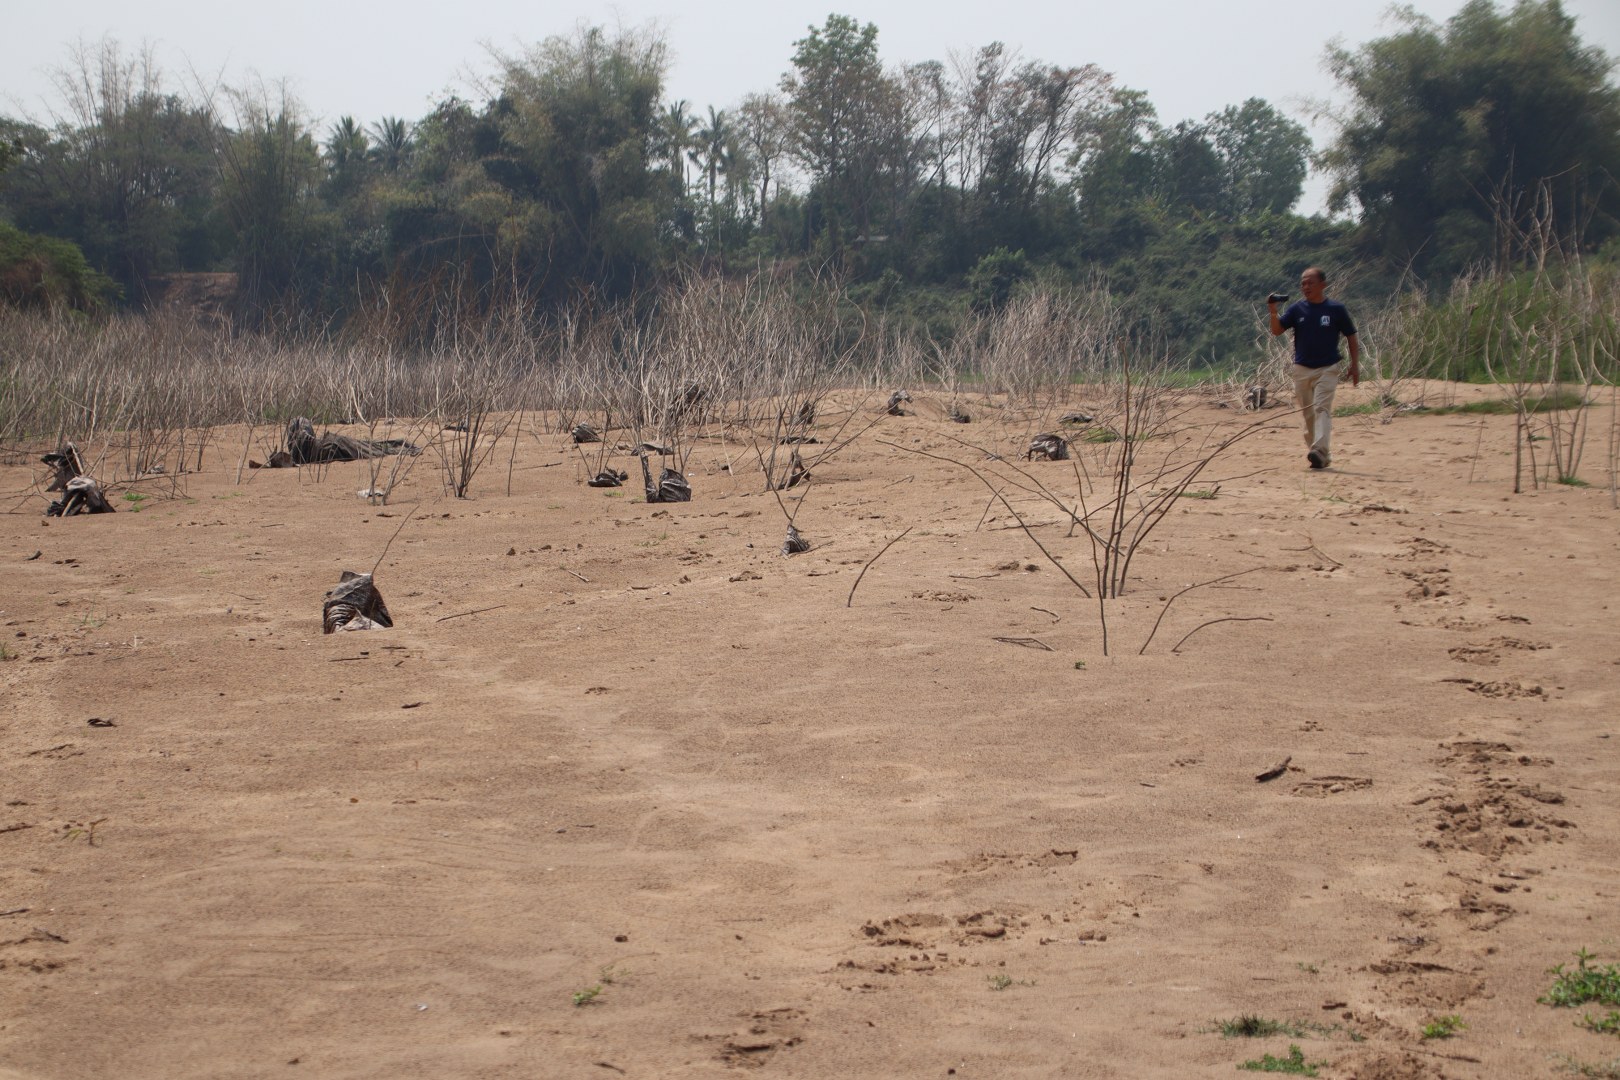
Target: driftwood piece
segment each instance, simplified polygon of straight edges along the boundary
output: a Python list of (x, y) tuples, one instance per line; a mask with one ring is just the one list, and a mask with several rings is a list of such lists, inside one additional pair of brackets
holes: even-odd
[(673, 449), (665, 445), (648, 441), (644, 441), (637, 444), (632, 448), (632, 452), (639, 455), (654, 454), (661, 456), (670, 456), (674, 453)]
[[(311, 420), (299, 416), (289, 424), (286, 435), (286, 452), (291, 466), (371, 459), (395, 454), (416, 455), (421, 452), (420, 448), (401, 439), (381, 440), (359, 439), (329, 431), (316, 436)], [(273, 455), (266, 467), (286, 467), (277, 464), (277, 456)]]
[(629, 477), (628, 472), (609, 469), (600, 472), (586, 482), (588, 486), (596, 488), (613, 488), (620, 487)]
[(900, 389), (892, 393), (884, 409), (888, 415), (899, 416), (909, 415), (901, 407), (902, 403), (909, 403), (913, 400), (906, 390)]
[(590, 425), (583, 423), (579, 423), (572, 429), (571, 434), (572, 441), (576, 444), (593, 443), (602, 441), (600, 433)]
[(1069, 425), (1082, 425), (1092, 423), (1095, 419), (1093, 415), (1087, 413), (1082, 411), (1072, 411), (1066, 413), (1059, 417), (1059, 423)]
[(1054, 433), (1043, 433), (1032, 439), (1026, 452), (1026, 460), (1038, 459), (1052, 461), (1068, 460), (1070, 456), (1068, 443), (1062, 436)]
[(393, 626), (392, 619), (369, 573), (361, 574), (345, 570), (341, 575), (339, 584), (327, 593), (323, 607), (323, 633), (330, 634), (338, 631), (389, 628)]
[(947, 419), (952, 422), (962, 424), (966, 424), (971, 422), (971, 417), (963, 410), (959, 407), (953, 406), (951, 410), (947, 415)]
[(1291, 762), (1291, 755), (1270, 768), (1256, 775), (1255, 780), (1262, 783), (1272, 780), (1283, 775), (1287, 770)]
[(780, 549), (780, 553), (784, 556), (789, 556), (810, 550), (811, 545), (798, 531), (793, 525), (789, 524), (787, 528), (786, 537)]

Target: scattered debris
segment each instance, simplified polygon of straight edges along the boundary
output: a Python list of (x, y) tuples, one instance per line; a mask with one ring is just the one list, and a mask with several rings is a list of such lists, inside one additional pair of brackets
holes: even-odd
[(1095, 419), (1093, 415), (1087, 413), (1082, 411), (1073, 411), (1063, 414), (1059, 419), (1059, 423), (1069, 425), (1082, 425), (1092, 423)]
[(953, 423), (966, 424), (971, 422), (971, 417), (958, 406), (953, 406), (946, 418)]
[(393, 627), (392, 620), (383, 600), (375, 587), (370, 573), (360, 574), (346, 570), (341, 573), (339, 585), (327, 592), (323, 610), (323, 633), (329, 634), (342, 630), (362, 630)]
[(1244, 396), (1245, 408), (1250, 411), (1258, 411), (1264, 409), (1267, 404), (1268, 392), (1266, 387), (1262, 385), (1255, 385), (1248, 388)]
[(674, 452), (670, 447), (648, 441), (644, 441), (633, 447), (632, 452), (639, 455), (654, 454), (661, 456), (672, 456)]
[(96, 482), (89, 477), (79, 476), (68, 482), (64, 496), (47, 507), (46, 516), (65, 517), (86, 514), (113, 513), (114, 509), (107, 501)]
[(108, 728), (118, 726), (116, 722), (110, 718), (92, 717), (87, 720), (88, 726), (102, 728)]
[(685, 477), (680, 473), (668, 468), (662, 468), (657, 485), (653, 484), (646, 456), (642, 456), (640, 460), (644, 478), (645, 497), (648, 503), (687, 502), (691, 501), (691, 488)]
[(87, 475), (81, 456), (75, 445), (70, 442), (57, 451), (44, 455), (41, 460), (55, 470), (55, 476), (47, 491), (62, 491), (64, 496), (48, 505), (44, 516), (67, 517), (81, 514), (113, 513), (114, 509), (107, 501), (96, 482)]
[(254, 468), (287, 468), (310, 464), (364, 460), (397, 454), (414, 456), (421, 453), (420, 448), (401, 439), (379, 440), (359, 439), (329, 431), (316, 436), (311, 420), (298, 416), (289, 424), (286, 434), (286, 448), (271, 455), (263, 465), (253, 462), (248, 463)]
[(810, 543), (804, 539), (793, 525), (788, 524), (786, 537), (780, 549), (782, 556), (789, 556), (810, 550)]
[(1054, 433), (1043, 433), (1032, 439), (1026, 452), (1026, 460), (1038, 459), (1052, 461), (1068, 460), (1070, 456), (1068, 443), (1062, 436)]
[(791, 452), (789, 476), (778, 484), (779, 489), (785, 490), (794, 487), (811, 479), (811, 471), (804, 466), (799, 450), (795, 448)]
[(601, 434), (589, 424), (579, 423), (572, 429), (571, 434), (572, 441), (576, 444), (592, 443), (601, 441)]
[(597, 474), (586, 482), (588, 486), (595, 488), (614, 488), (619, 487), (629, 479), (629, 474), (623, 471), (608, 469)]
[(886, 414), (894, 416), (903, 416), (908, 415), (901, 407), (902, 403), (910, 403), (912, 399), (908, 392), (902, 388), (892, 393), (887, 402), (885, 408)]

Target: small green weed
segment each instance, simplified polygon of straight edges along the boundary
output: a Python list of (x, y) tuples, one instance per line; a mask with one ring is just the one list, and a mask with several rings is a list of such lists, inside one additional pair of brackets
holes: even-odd
[(1335, 407), (1333, 411), (1334, 418), (1361, 415), (1377, 414), (1385, 407), (1383, 402), (1375, 399), (1364, 402)]
[(1303, 1053), (1298, 1045), (1290, 1044), (1287, 1058), (1278, 1058), (1270, 1054), (1264, 1054), (1261, 1059), (1246, 1061), (1237, 1067), (1241, 1071), (1272, 1072), (1317, 1077), (1317, 1065), (1322, 1063), (1310, 1064), (1306, 1062)]
[(997, 974), (986, 977), (991, 991), (1003, 991), (1014, 986), (1027, 986), (1031, 987), (1036, 985), (1035, 980), (1015, 980), (1006, 974)]
[(1452, 1014), (1445, 1016), (1433, 1018), (1421, 1028), (1421, 1035), (1424, 1040), (1431, 1040), (1451, 1038), (1466, 1028), (1466, 1024), (1459, 1015)]
[(1178, 497), (1183, 498), (1206, 500), (1213, 500), (1218, 497), (1219, 487), (1211, 489), (1192, 490), (1190, 489), (1178, 493)]
[(1571, 1056), (1565, 1055), (1562, 1059), (1564, 1069), (1573, 1074), (1598, 1080), (1620, 1080), (1620, 1058), (1604, 1063), (1600, 1062), (1586, 1063), (1578, 1060)]
[(582, 1007), (595, 1003), (604, 990), (602, 985), (594, 985), (574, 992), (572, 996), (572, 1002), (575, 1007)]
[(1580, 488), (1585, 488), (1591, 486), (1588, 482), (1581, 479), (1572, 474), (1558, 476), (1555, 481), (1561, 485)]
[(4, 644), (0, 642), (0, 662), (9, 661), (16, 658), (17, 654), (13, 652)]
[(1320, 974), (1320, 968), (1317, 963), (1297, 962), (1296, 967), (1301, 971), (1310, 974)]
[(1591, 964), (1594, 955), (1583, 948), (1576, 953), (1577, 968), (1571, 972), (1561, 963), (1548, 971), (1555, 977), (1553, 987), (1537, 1001), (1556, 1007), (1571, 1007), (1592, 1003), (1611, 1007), (1608, 1016), (1595, 1017), (1589, 1013), (1584, 1015), (1581, 1024), (1593, 1031), (1620, 1035), (1620, 966), (1613, 964), (1602, 966)]
[(1086, 660), (1076, 660), (1073, 666), (1075, 670), (1086, 670)]
[(139, 513), (143, 508), (143, 504), (149, 497), (143, 493), (132, 491), (124, 492), (123, 499), (131, 504), (130, 511), (133, 513)]

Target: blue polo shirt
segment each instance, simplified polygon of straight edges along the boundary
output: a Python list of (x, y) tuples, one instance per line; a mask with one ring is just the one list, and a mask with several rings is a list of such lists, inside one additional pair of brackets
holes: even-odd
[(1279, 317), (1279, 322), (1283, 327), (1294, 331), (1294, 363), (1313, 369), (1327, 367), (1340, 362), (1339, 337), (1357, 334), (1356, 329), (1347, 309), (1342, 303), (1331, 300), (1314, 303), (1301, 299), (1288, 307)]

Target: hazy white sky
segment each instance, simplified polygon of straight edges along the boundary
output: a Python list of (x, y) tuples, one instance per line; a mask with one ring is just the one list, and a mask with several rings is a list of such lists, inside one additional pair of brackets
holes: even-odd
[[(1324, 47), (1336, 39), (1352, 47), (1395, 30), (1386, 0), (1345, 0), (1312, 4), (1162, 0), (866, 0), (860, 4), (769, 0), (628, 0), (612, 6), (573, 0), (485, 0), (464, 6), (408, 0), (385, 3), (301, 0), (223, 5), (201, 0), (59, 0), (37, 3), (14, 0), (0, 19), (0, 112), (44, 118), (54, 100), (50, 72), (67, 61), (71, 44), (111, 36), (130, 49), (149, 42), (177, 90), (193, 72), (234, 83), (253, 72), (267, 80), (284, 79), (320, 127), (344, 113), (368, 123), (387, 115), (416, 119), (449, 90), (469, 95), (467, 75), (488, 70), (486, 44), (503, 50), (571, 31), (581, 23), (659, 26), (674, 53), (666, 97), (689, 100), (694, 109), (731, 106), (747, 93), (773, 89), (788, 66), (794, 42), (834, 11), (877, 25), (880, 51), (887, 64), (938, 59), (1000, 40), (1028, 59), (1067, 65), (1098, 64), (1128, 86), (1146, 91), (1166, 124), (1202, 116), (1257, 95), (1307, 123), (1309, 101), (1332, 98), (1337, 87), (1322, 65)], [(1583, 40), (1620, 59), (1620, 1), (1563, 0)], [(1440, 22), (1457, 11), (1463, 0), (1415, 0), (1412, 6)], [(1313, 136), (1321, 143), (1330, 130), (1313, 124)]]

